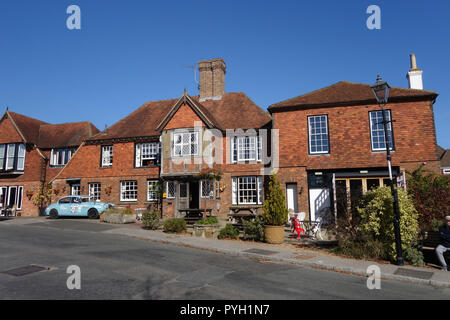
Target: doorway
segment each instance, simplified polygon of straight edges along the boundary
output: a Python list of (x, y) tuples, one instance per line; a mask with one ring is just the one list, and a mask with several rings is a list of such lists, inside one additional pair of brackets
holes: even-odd
[(294, 214), (298, 212), (298, 200), (297, 183), (289, 183), (287, 184), (286, 185), (286, 194), (288, 210), (293, 210)]
[(200, 208), (199, 197), (199, 186), (200, 182), (196, 181), (194, 182), (190, 182), (189, 185), (189, 193), (190, 191), (189, 198), (189, 208), (192, 209), (198, 209)]

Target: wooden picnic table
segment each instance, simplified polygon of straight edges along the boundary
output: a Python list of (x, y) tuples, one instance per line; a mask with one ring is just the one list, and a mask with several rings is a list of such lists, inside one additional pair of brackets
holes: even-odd
[(201, 209), (193, 208), (195, 209), (190, 208), (186, 208), (184, 209), (178, 209), (178, 212), (182, 214), (184, 213), (185, 214), (181, 217), (186, 221), (188, 222), (195, 221), (203, 219), (203, 215), (206, 210), (206, 213), (207, 217), (211, 216), (212, 209)]

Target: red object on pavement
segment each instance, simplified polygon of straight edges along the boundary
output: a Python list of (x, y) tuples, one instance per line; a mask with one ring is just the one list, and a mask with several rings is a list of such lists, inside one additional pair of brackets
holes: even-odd
[(293, 239), (296, 231), (298, 236), (297, 239), (301, 240), (301, 232), (302, 234), (302, 231), (306, 238), (306, 234), (305, 231), (302, 227), (302, 225), (301, 223), (297, 218), (293, 217), (294, 218), (291, 218), (294, 229), (293, 232), (291, 239)]

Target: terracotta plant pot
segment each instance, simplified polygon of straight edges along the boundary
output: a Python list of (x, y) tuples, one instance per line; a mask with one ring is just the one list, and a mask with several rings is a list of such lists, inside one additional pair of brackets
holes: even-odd
[(284, 234), (285, 236), (284, 230), (284, 226), (273, 226), (265, 225), (264, 228), (265, 240), (267, 243), (274, 244), (280, 244), (284, 242)]

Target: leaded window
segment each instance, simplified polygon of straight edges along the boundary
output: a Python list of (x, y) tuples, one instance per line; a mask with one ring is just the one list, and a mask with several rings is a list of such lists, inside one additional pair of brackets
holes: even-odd
[(175, 186), (175, 182), (173, 181), (167, 181), (166, 184), (166, 197), (169, 198), (175, 198), (175, 193), (176, 191)]
[(185, 132), (183, 133), (174, 133), (173, 138), (173, 156), (192, 156), (198, 154), (198, 132)]
[(201, 196), (202, 198), (206, 198), (213, 199), (214, 197), (214, 181), (212, 180), (202, 180), (201, 183)]

